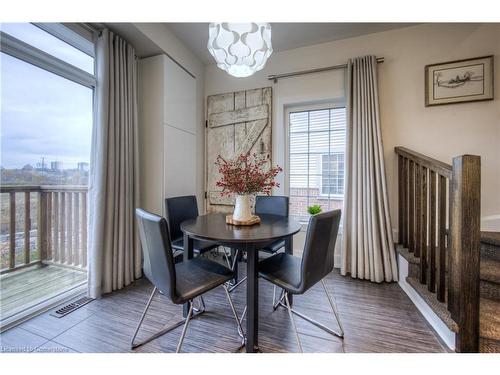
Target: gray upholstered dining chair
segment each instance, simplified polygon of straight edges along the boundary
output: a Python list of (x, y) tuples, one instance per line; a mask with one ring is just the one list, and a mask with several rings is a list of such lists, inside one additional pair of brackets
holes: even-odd
[[(239, 335), (243, 331), (228, 290), (227, 282), (234, 277), (233, 271), (218, 263), (202, 257), (196, 257), (178, 264), (174, 263), (168, 226), (165, 219), (141, 209), (136, 209), (140, 238), (144, 256), (143, 272), (146, 277), (154, 286), (152, 292), (132, 338), (131, 345), (132, 350), (184, 324), (176, 352), (180, 352), (182, 345), (190, 320), (195, 318), (205, 311), (204, 302), (202, 309), (194, 310), (194, 299), (215, 288), (220, 286), (224, 288), (228, 301), (237, 324)], [(187, 303), (189, 307), (187, 317), (179, 322), (158, 332), (139, 343), (133, 343), (152, 301), (157, 291), (171, 300), (174, 304), (181, 305)]]
[[(289, 198), (286, 196), (256, 196), (255, 201), (255, 215), (266, 214), (274, 215), (284, 217), (289, 217)], [(271, 253), (275, 253), (285, 246), (285, 239), (279, 239), (259, 250)]]
[[(172, 248), (174, 251), (174, 256), (184, 251), (183, 234), (180, 227), (182, 222), (187, 220), (194, 219), (199, 215), (196, 196), (191, 195), (166, 198), (165, 201), (166, 217), (172, 240)], [(237, 260), (240, 254), (234, 250), (231, 250), (231, 256), (227, 255), (224, 248), (224, 258), (229, 268), (235, 272), (235, 277), (231, 281), (232, 286), (229, 291), (231, 291), (241, 284), (242, 281), (238, 283), (237, 277), (238, 273), (237, 266)], [(195, 240), (193, 248), (194, 252), (200, 255), (212, 250), (216, 249), (220, 246), (214, 242), (199, 240)]]
[[(278, 253), (258, 263), (259, 276), (274, 284), (273, 305), (273, 311), (279, 306), (286, 307), (290, 317), (299, 349), (302, 353), (302, 347), (293, 315), (294, 314), (315, 325), (330, 334), (343, 338), (344, 333), (336, 305), (334, 300), (330, 295), (323, 280), (333, 269), (334, 263), (334, 251), (341, 215), (341, 210), (334, 210), (312, 216), (309, 222), (302, 259), (285, 253)], [(289, 301), (289, 294), (299, 295), (303, 294), (320, 281), (341, 331), (337, 332), (291, 308)], [(275, 304), (276, 286), (282, 289), (281, 295)]]
[[(165, 201), (166, 217), (171, 237), (171, 245), (174, 252), (184, 252), (183, 234), (180, 227), (182, 222), (191, 219), (195, 219), (199, 214), (196, 196), (192, 195), (185, 196), (166, 198)], [(194, 252), (201, 255), (206, 252), (214, 249), (218, 247), (218, 245), (212, 242), (195, 240), (194, 243)]]

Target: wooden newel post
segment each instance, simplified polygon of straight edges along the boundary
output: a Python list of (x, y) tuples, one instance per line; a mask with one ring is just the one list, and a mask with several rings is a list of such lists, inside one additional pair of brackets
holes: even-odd
[(463, 155), (453, 158), (453, 167), (451, 193), (451, 215), (450, 219), (451, 237), (451, 248), (449, 262), (450, 284), (449, 293), (449, 306), (453, 319), (458, 323), (459, 331), (456, 337), (456, 351), (461, 352), (479, 352), (479, 314), (480, 292), (480, 192), (480, 157), (472, 155)]

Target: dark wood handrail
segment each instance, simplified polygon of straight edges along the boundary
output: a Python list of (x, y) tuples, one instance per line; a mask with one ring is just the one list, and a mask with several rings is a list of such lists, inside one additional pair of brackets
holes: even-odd
[(452, 167), (451, 165), (432, 158), (417, 152), (404, 147), (399, 146), (395, 148), (395, 152), (399, 155), (405, 158), (413, 161), (451, 180), (452, 174)]

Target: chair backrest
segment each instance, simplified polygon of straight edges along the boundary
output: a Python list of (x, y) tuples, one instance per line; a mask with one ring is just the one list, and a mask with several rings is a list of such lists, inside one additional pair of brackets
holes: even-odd
[(170, 232), (171, 239), (174, 241), (184, 236), (180, 228), (181, 223), (186, 220), (194, 219), (199, 215), (198, 210), (196, 196), (192, 195), (187, 196), (183, 196), (168, 198), (165, 199), (166, 216)]
[(284, 217), (289, 217), (289, 198), (285, 196), (256, 196), (255, 203), (255, 215), (263, 214), (267, 214), (276, 215)]
[(153, 284), (165, 295), (173, 300), (176, 295), (176, 276), (173, 255), (167, 223), (165, 219), (141, 209), (136, 208), (136, 216), (138, 223), (140, 239), (144, 256), (143, 271), (148, 280)]
[(341, 210), (334, 210), (315, 215), (310, 218), (306, 236), (302, 262), (300, 290), (304, 292), (322, 279), (333, 270), (334, 262), (334, 252), (341, 216)]

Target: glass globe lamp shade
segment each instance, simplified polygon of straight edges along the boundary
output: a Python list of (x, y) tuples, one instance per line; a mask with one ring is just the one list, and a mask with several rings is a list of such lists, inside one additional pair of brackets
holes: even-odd
[(247, 77), (262, 69), (272, 52), (271, 35), (271, 27), (269, 23), (211, 23), (209, 26), (209, 37), (207, 48), (216, 61), (218, 67), (234, 77)]

